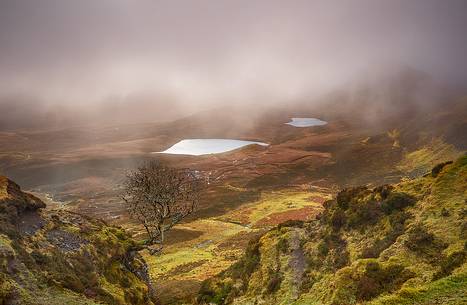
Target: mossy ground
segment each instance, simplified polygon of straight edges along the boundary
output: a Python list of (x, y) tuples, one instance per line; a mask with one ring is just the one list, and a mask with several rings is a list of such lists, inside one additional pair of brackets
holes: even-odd
[(407, 173), (409, 176), (413, 177), (424, 174), (437, 164), (445, 160), (453, 160), (458, 158), (462, 153), (453, 146), (445, 142), (440, 138), (434, 138), (418, 149), (410, 152), (406, 153), (397, 168), (402, 171)]
[(413, 288), (403, 288), (395, 294), (381, 297), (369, 304), (373, 305), (410, 305), (415, 304), (419, 305), (442, 304), (460, 305), (467, 304), (467, 275), (465, 272), (459, 275), (453, 275), (431, 283)]
[(5, 226), (0, 227), (0, 304), (49, 305), (78, 304), (90, 305), (99, 304), (126, 305), (131, 304), (153, 304), (150, 294), (150, 286), (142, 271), (145, 264), (139, 256), (134, 254), (137, 245), (123, 229), (109, 226), (102, 222), (77, 214), (64, 211), (39, 211), (23, 207), (27, 204), (37, 206), (36, 198), (21, 192), (18, 186), (13, 189), (9, 189), (8, 193), (15, 193), (0, 200), (3, 210), (1, 221)]
[[(272, 191), (274, 192), (263, 193), (259, 200), (245, 205), (225, 215), (218, 218), (222, 220), (239, 223), (251, 227), (270, 227), (291, 219), (309, 220), (322, 209), (322, 204), (325, 200), (330, 199), (331, 195), (327, 192), (323, 191)], [(295, 212), (298, 212), (296, 217), (291, 217)]]
[[(177, 229), (187, 233), (192, 232), (202, 232), (187, 241), (169, 244), (164, 249), (162, 254), (157, 256), (150, 255), (144, 250), (143, 255), (150, 268), (150, 273), (163, 302), (169, 304), (192, 303), (200, 286), (201, 282), (228, 268), (240, 258), (249, 240), (285, 220), (294, 219), (307, 220), (314, 217), (322, 208), (322, 202), (330, 198), (329, 191), (324, 189), (309, 191), (298, 189), (263, 193), (259, 199), (252, 202), (248, 202), (233, 210), (221, 216), (195, 220), (178, 226)], [(186, 287), (184, 291), (178, 290), (180, 286)], [(240, 188), (237, 192), (243, 192)]]
[[(325, 209), (317, 221), (278, 226), (261, 237), (258, 242), (258, 260), (253, 264), (253, 268), (246, 278), (238, 275), (236, 271), (239, 267), (235, 265), (216, 277), (205, 281), (198, 299), (199, 303), (234, 304), (334, 304), (465, 304), (467, 300), (467, 222), (467, 157), (463, 156), (452, 164), (445, 164), (441, 169), (414, 180), (407, 179), (395, 185), (372, 188), (362, 187), (343, 190), (334, 201), (325, 202)], [(247, 254), (240, 260), (246, 264)]]

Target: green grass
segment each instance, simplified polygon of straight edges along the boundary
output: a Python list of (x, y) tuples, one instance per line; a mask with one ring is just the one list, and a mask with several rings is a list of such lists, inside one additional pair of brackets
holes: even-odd
[(372, 305), (430, 305), (434, 304), (453, 305), (462, 305), (467, 304), (467, 273), (450, 276), (416, 288), (405, 288), (392, 295), (379, 298), (370, 303)]
[[(144, 279), (136, 276), (130, 269), (141, 272), (142, 262), (138, 256), (124, 261), (125, 257), (135, 243), (123, 230), (115, 227), (110, 227), (98, 221), (94, 221), (75, 214), (60, 211), (52, 216), (44, 213), (41, 220), (45, 225), (31, 236), (23, 234), (22, 238), (17, 238), (18, 233), (9, 237), (0, 233), (0, 304), (14, 302), (27, 305), (38, 305), (49, 304), (54, 305), (69, 304), (74, 305), (82, 304), (86, 305), (107, 304), (117, 305), (136, 304), (140, 305), (153, 304), (148, 298), (148, 287)], [(85, 297), (85, 292), (89, 294), (91, 298)]]
[(449, 160), (453, 160), (458, 158), (461, 154), (454, 146), (446, 143), (440, 138), (434, 138), (431, 142), (417, 150), (405, 154), (405, 155), (398, 167), (398, 169), (404, 172), (412, 173), (418, 175), (422, 174), (430, 170), (434, 166), (438, 163)]
[[(172, 280), (196, 280), (201, 281), (209, 276), (221, 271), (232, 264), (231, 255), (239, 255), (241, 250), (232, 246), (232, 249), (220, 249), (219, 245), (229, 239), (239, 234), (247, 233), (253, 230), (240, 225), (211, 218), (198, 220), (185, 224), (179, 226), (179, 228), (203, 232), (204, 233), (200, 236), (187, 242), (166, 246), (162, 254), (156, 256), (150, 255), (146, 252), (143, 253), (145, 259), (150, 267), (150, 274), (154, 280), (168, 276)], [(190, 265), (195, 267), (186, 269)], [(184, 270), (180, 273), (176, 270)]]
[(61, 305), (65, 304), (70, 305), (104, 305), (105, 303), (84, 297), (82, 294), (78, 294), (68, 290), (63, 290), (55, 288), (51, 288), (41, 291), (39, 295), (34, 295), (34, 297), (30, 297), (24, 301), (23, 305), (41, 305), (45, 304), (52, 305)]
[[(264, 234), (259, 241), (259, 262), (240, 288), (234, 286), (241, 277), (231, 268), (216, 277), (204, 282), (203, 294), (210, 295), (220, 304), (251, 304), (262, 303), (274, 305), (283, 304), (330, 304), (334, 305), (367, 304), (466, 304), (467, 244), (466, 234), (467, 226), (465, 222), (467, 192), (467, 155), (450, 164), (446, 164), (436, 177), (429, 175), (412, 180), (407, 179), (394, 186), (374, 189), (366, 187), (350, 189), (340, 194), (337, 199), (327, 204), (319, 220), (288, 226), (280, 226)], [(297, 266), (292, 264), (298, 252), (289, 250), (293, 242), (295, 250), (302, 251), (305, 257), (305, 274), (300, 280), (296, 280)], [(298, 202), (305, 197), (296, 196)], [(265, 203), (272, 200), (264, 196)], [(224, 287), (231, 287), (227, 293)], [(223, 297), (216, 300), (219, 293)], [(242, 259), (248, 258), (248, 253)]]
[(320, 198), (323, 200), (331, 199), (329, 193), (319, 192), (289, 191), (275, 191), (273, 192), (263, 193), (259, 200), (246, 204), (237, 209), (218, 218), (225, 221), (234, 221), (248, 225), (253, 226), (261, 222), (267, 225), (268, 221), (268, 217), (273, 216), (280, 213), (303, 209), (303, 208), (310, 207), (318, 211), (322, 208), (321, 203), (314, 200), (311, 198)]
[[(318, 211), (323, 208), (319, 201), (330, 198), (326, 189), (310, 192), (298, 190), (267, 192), (259, 198), (244, 204), (239, 207), (228, 212), (221, 216), (200, 219), (178, 225), (177, 229), (185, 231), (192, 231), (201, 232), (201, 234), (187, 241), (167, 245), (159, 256), (151, 256), (145, 251), (143, 255), (149, 266), (151, 276), (155, 282), (175, 283), (192, 283), (197, 282), (198, 284), (207, 279), (230, 267), (241, 255), (246, 246), (248, 238), (271, 227), (268, 223), (269, 217), (282, 213), (301, 209), (308, 206)], [(168, 287), (164, 285), (164, 295), (169, 294), (171, 289), (178, 295), (178, 287)], [(226, 188), (236, 192), (243, 192), (243, 189), (227, 185)], [(187, 298), (197, 291), (185, 291)], [(287, 278), (282, 282), (287, 284)], [(261, 222), (261, 226), (254, 226)], [(286, 254), (283, 259), (287, 259)]]

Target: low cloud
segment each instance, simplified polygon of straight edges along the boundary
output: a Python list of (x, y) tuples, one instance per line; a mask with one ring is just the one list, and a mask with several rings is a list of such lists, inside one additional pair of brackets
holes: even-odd
[(44, 0), (5, 0), (0, 3), (0, 102), (4, 108), (13, 100), (29, 105), (39, 105), (36, 114), (60, 105), (65, 109), (77, 109), (86, 117), (93, 117), (88, 113), (123, 109), (126, 118), (133, 116), (138, 119), (146, 114), (125, 110), (139, 108), (155, 112), (172, 107), (184, 113), (225, 105), (258, 103), (278, 105), (314, 97), (359, 78), (362, 72), (374, 71), (375, 67), (408, 66), (427, 73), (443, 82), (458, 85), (467, 84), (467, 35), (467, 2), (460, 0), (437, 1), (433, 0), (395, 1), (354, 0), (337, 3), (326, 1), (156, 1), (94, 0), (72, 1)]

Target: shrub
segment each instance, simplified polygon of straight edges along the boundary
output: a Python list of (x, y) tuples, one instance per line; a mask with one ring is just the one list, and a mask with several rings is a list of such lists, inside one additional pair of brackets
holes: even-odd
[(243, 283), (245, 288), (251, 275), (257, 268), (259, 264), (260, 260), (260, 253), (259, 249), (260, 245), (260, 238), (259, 236), (251, 240), (250, 240), (245, 251), (245, 253), (241, 259), (235, 263), (228, 269), (226, 270), (224, 275), (232, 277), (234, 279), (241, 279)]
[(248, 245), (246, 250), (244, 263), (243, 266), (244, 275), (250, 276), (258, 266), (260, 260), (259, 243), (259, 236), (258, 238), (251, 240)]
[(345, 213), (341, 210), (336, 210), (332, 213), (331, 220), (331, 224), (334, 229), (338, 230), (346, 224), (346, 222), (347, 222)]
[(433, 264), (437, 264), (442, 258), (442, 251), (449, 245), (441, 240), (436, 239), (434, 235), (426, 231), (426, 229), (419, 225), (409, 231), (408, 238), (405, 244), (406, 247), (420, 255), (422, 255), (427, 259), (429, 263)]
[(266, 288), (266, 292), (267, 294), (271, 294), (277, 291), (280, 287), (281, 283), (283, 279), (282, 275), (279, 270), (275, 270), (269, 269), (268, 272), (269, 277), (268, 282)]
[(451, 274), (453, 270), (461, 266), (466, 260), (467, 255), (465, 250), (461, 250), (453, 253), (446, 257), (441, 261), (441, 270), (435, 274), (434, 279), (439, 279), (443, 277), (447, 276)]
[(394, 188), (392, 185), (386, 184), (384, 185), (382, 185), (375, 188), (374, 189), (373, 191), (379, 193), (381, 197), (383, 200), (387, 198), (393, 189)]
[(340, 251), (337, 251), (333, 252), (333, 254), (331, 258), (332, 264), (332, 269), (336, 271), (337, 270), (349, 265), (350, 261), (350, 257), (349, 253), (345, 247), (344, 249), (340, 249)]
[(328, 244), (324, 241), (321, 241), (318, 245), (318, 247), (317, 247), (319, 255), (324, 256), (326, 256), (328, 254), (329, 250)]
[(217, 290), (216, 293), (212, 299), (211, 302), (215, 304), (224, 304), (232, 288), (232, 285), (229, 283), (224, 283), (220, 285), (220, 289)]
[(300, 292), (303, 293), (308, 292), (316, 282), (317, 280), (315, 275), (311, 272), (310, 272), (313, 268), (313, 264), (308, 264), (300, 286)]
[(351, 212), (348, 212), (348, 225), (350, 228), (363, 227), (370, 225), (376, 224), (379, 220), (381, 218), (382, 214), (381, 210), (377, 202), (373, 200), (369, 200), (360, 203), (359, 205), (354, 207)]
[(290, 227), (303, 228), (304, 224), (304, 221), (298, 220), (288, 220), (284, 222), (279, 224), (277, 227), (278, 230), (282, 229), (280, 228)]
[(388, 231), (383, 238), (375, 240), (374, 244), (367, 247), (362, 251), (362, 258), (378, 258), (381, 252), (390, 247), (405, 230), (405, 222), (410, 216), (410, 214), (403, 211), (389, 215), (389, 221), (391, 225), (389, 233)]
[(0, 273), (0, 304), (9, 304), (10, 300), (14, 297), (17, 292), (16, 290), (17, 290), (13, 282), (6, 274), (2, 273)]
[(411, 216), (412, 215), (408, 212), (404, 211), (398, 211), (400, 212), (390, 214), (389, 216), (389, 220), (392, 230), (392, 231), (396, 231), (402, 234), (404, 232), (405, 228), (405, 223)]
[(365, 187), (356, 187), (352, 188), (347, 188), (339, 192), (336, 199), (337, 203), (337, 204), (341, 209), (346, 210), (350, 205), (352, 201), (357, 199), (358, 197), (363, 195), (368, 191), (370, 191)]
[(364, 258), (375, 258), (379, 257), (380, 253), (386, 249), (392, 244), (388, 239), (384, 238), (385, 239), (377, 239), (374, 244), (363, 249), (361, 257)]
[(339, 234), (335, 232), (331, 232), (330, 234), (325, 234), (322, 236), (322, 240), (319, 244), (318, 247), (318, 251), (323, 255), (327, 255), (327, 254), (331, 249), (335, 249), (341, 251), (346, 248), (346, 241), (342, 239), (340, 235)]
[(36, 250), (35, 250), (31, 252), (31, 255), (35, 262), (39, 265), (44, 265), (48, 263), (49, 261), (48, 257), (40, 252)]
[(408, 238), (405, 243), (405, 246), (409, 249), (415, 252), (424, 252), (425, 248), (430, 247), (434, 242), (434, 234), (430, 233), (421, 225), (417, 225), (411, 229), (408, 233)]
[(451, 164), (454, 162), (452, 161), (448, 161), (435, 165), (437, 166), (434, 166), (431, 172), (432, 177), (437, 177), (438, 175), (446, 165)]
[(212, 289), (211, 288), (211, 282), (208, 280), (204, 281), (203, 281), (198, 292), (197, 301), (197, 303), (202, 304), (208, 303), (211, 302), (211, 301), (215, 295), (215, 291)]
[(211, 288), (212, 283), (209, 281), (204, 281), (202, 284), (198, 293), (197, 302), (199, 304), (216, 304), (221, 305), (226, 304), (229, 295), (233, 288), (231, 283), (217, 283), (215, 289)]
[(401, 210), (407, 207), (412, 205), (416, 202), (415, 198), (405, 193), (400, 192), (396, 192), (388, 195), (388, 197), (382, 202), (381, 207), (383, 211), (387, 214), (390, 214), (394, 212), (394, 211)]
[(286, 253), (287, 253), (289, 249), (289, 245), (287, 239), (285, 238), (281, 238), (277, 244), (277, 248), (279, 252)]
[(385, 267), (381, 266), (377, 261), (371, 261), (365, 266), (365, 271), (358, 281), (356, 296), (358, 301), (367, 301), (385, 292), (391, 292), (400, 288), (405, 281), (414, 276), (414, 274), (406, 269), (401, 265), (395, 264), (391, 264)]
[(83, 285), (77, 276), (73, 274), (64, 274), (60, 282), (63, 287), (74, 291), (80, 293), (84, 292), (84, 288), (85, 289)]
[(349, 254), (347, 250), (347, 245), (346, 241), (342, 239), (340, 235), (333, 231), (331, 234), (324, 235), (321, 241), (317, 247), (318, 254), (321, 258), (321, 262), (317, 265), (320, 267), (331, 270), (337, 270), (349, 264)]

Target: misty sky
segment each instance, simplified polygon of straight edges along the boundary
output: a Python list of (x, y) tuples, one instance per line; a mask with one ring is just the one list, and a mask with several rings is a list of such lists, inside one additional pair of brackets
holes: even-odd
[(217, 103), (261, 98), (292, 99), (351, 79), (357, 72), (383, 65), (408, 65), (427, 72), (440, 79), (458, 84), (467, 83), (467, 0), (413, 0), (309, 1), (175, 0), (161, 1), (137, 0), (0, 0), (0, 97), (22, 95), (62, 103), (93, 103), (113, 97), (128, 97), (142, 95), (174, 99), (190, 103)]

